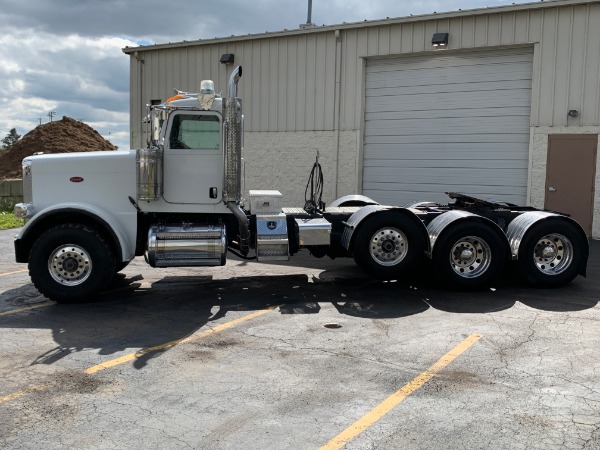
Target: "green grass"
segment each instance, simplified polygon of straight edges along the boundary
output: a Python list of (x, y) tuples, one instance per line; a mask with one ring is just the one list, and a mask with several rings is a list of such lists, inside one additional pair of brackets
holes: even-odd
[(16, 218), (12, 212), (0, 211), (0, 230), (4, 230), (9, 229), (21, 227), (24, 225), (24, 220)]

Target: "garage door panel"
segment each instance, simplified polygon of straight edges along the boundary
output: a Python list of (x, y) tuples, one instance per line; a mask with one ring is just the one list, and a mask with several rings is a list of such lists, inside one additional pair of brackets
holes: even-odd
[[(398, 193), (391, 191), (381, 193), (379, 201), (383, 204), (403, 206), (418, 201), (430, 201), (444, 204), (451, 200), (441, 189), (433, 192), (414, 190), (403, 190), (402, 195), (406, 200), (401, 203), (398, 202)], [(520, 204), (519, 196), (504, 192), (489, 190), (489, 191), (478, 195), (487, 199), (509, 203)], [(469, 195), (473, 194), (457, 186), (457, 189), (448, 189), (447, 192), (459, 192)]]
[[(460, 156), (472, 159), (481, 158), (482, 146), (478, 143), (458, 143), (444, 144), (443, 149), (440, 149), (440, 144), (423, 143), (421, 144), (412, 144), (409, 149), (399, 149), (398, 145), (392, 144), (372, 144), (372, 153), (376, 153), (377, 157), (365, 157), (365, 166), (376, 160), (385, 161), (387, 162), (397, 160), (405, 161), (418, 160), (431, 161), (445, 159), (456, 159)], [(502, 159), (517, 159), (525, 161), (525, 158), (521, 149), (524, 143), (510, 143), (503, 146), (485, 146), (486, 153), (491, 154), (495, 160)]]
[[(384, 97), (392, 96), (401, 97), (408, 95), (418, 95), (422, 94), (435, 95), (445, 94), (456, 95), (473, 91), (473, 84), (468, 82), (451, 83), (424, 85), (415, 86), (393, 87), (367, 88), (367, 95), (374, 98), (379, 96)], [(497, 92), (522, 88), (523, 84), (523, 80), (503, 80), (505, 81), (492, 82), (486, 81), (477, 83), (477, 93), (487, 92)]]
[(439, 68), (423, 73), (423, 71), (412, 70), (408, 70), (392, 72), (378, 72), (372, 74), (368, 81), (367, 88), (396, 87), (416, 86), (445, 84), (449, 80), (452, 82), (495, 82), (517, 80), (531, 80), (532, 73), (530, 69), (522, 66), (522, 63), (513, 63), (504, 67), (508, 70), (498, 71), (497, 65), (479, 66), (468, 73), (464, 73), (464, 68), (460, 67), (455, 67)]
[(373, 74), (367, 85), (367, 89), (373, 89), (399, 87), (397, 88), (408, 87), (443, 86), (448, 84), (448, 80), (451, 80), (451, 84), (462, 83), (484, 82), (493, 83), (524, 80), (532, 80), (532, 74), (530, 70), (522, 68), (519, 64), (513, 64), (510, 72), (498, 72), (495, 67), (483, 66), (475, 73), (464, 74), (464, 68), (457, 68), (439, 69), (429, 73), (423, 74), (418, 71), (401, 71), (392, 76), (387, 72)]
[[(529, 132), (529, 123), (517, 120), (513, 117), (509, 117), (503, 116), (492, 121), (487, 117), (470, 118), (466, 121), (465, 118), (439, 118), (427, 120), (428, 127), (433, 132), (440, 136), (461, 134), (483, 134), (494, 133), (500, 127), (504, 127), (512, 133), (524, 134)], [(420, 130), (423, 122), (423, 119), (405, 119), (392, 121), (385, 120), (375, 121), (369, 124), (371, 132), (381, 135), (394, 136), (398, 135), (411, 134), (416, 130)]]
[[(490, 144), (496, 144), (500, 141), (508, 143), (522, 143), (529, 142), (528, 138), (526, 139), (520, 134), (498, 134), (446, 135), (442, 137), (429, 134), (419, 134), (417, 129), (412, 131), (416, 134), (410, 135), (394, 136), (393, 142), (398, 148), (400, 152), (405, 148), (409, 149), (414, 144), (434, 143), (439, 145), (440, 151), (443, 151), (445, 143), (467, 143)], [(390, 143), (390, 136), (383, 136), (368, 136), (365, 140), (365, 158), (372, 157), (371, 143), (385, 144)], [(482, 149), (487, 147), (482, 145)]]
[[(501, 184), (496, 185), (492, 184), (482, 184), (478, 185), (474, 184), (460, 183), (455, 181), (454, 183), (427, 184), (417, 184), (413, 183), (399, 184), (397, 190), (385, 189), (378, 189), (378, 185), (369, 185), (365, 188), (371, 193), (375, 194), (379, 203), (391, 205), (404, 205), (413, 201), (424, 201), (447, 202), (448, 198), (444, 192), (457, 192), (486, 199), (518, 204), (522, 204), (522, 198), (520, 194), (515, 194), (514, 187)], [(527, 188), (524, 184), (521, 188)]]
[(530, 87), (523, 87), (522, 89), (507, 91), (508, 90), (501, 91), (497, 90), (481, 92), (474, 88), (467, 92), (463, 92), (459, 95), (453, 92), (445, 93), (439, 93), (409, 94), (402, 96), (373, 96), (367, 97), (367, 103), (369, 106), (368, 112), (377, 111), (386, 111), (409, 110), (410, 105), (412, 110), (420, 111), (432, 109), (458, 109), (467, 108), (471, 109), (481, 107), (483, 103), (488, 107), (530, 107)]
[[(416, 71), (424, 69), (444, 69), (450, 66), (455, 67), (483, 66), (490, 67), (502, 66), (506, 64), (520, 63), (531, 64), (531, 49), (521, 49), (519, 50), (514, 50), (495, 52), (466, 53), (462, 55), (458, 54), (432, 57), (428, 56), (420, 56), (405, 58), (410, 60), (410, 66), (405, 65), (399, 70), (406, 71)], [(384, 59), (377, 60), (369, 61), (369, 70), (374, 73), (383, 72), (398, 72), (398, 59)]]
[(440, 109), (421, 111), (410, 110), (406, 111), (395, 111), (391, 112), (381, 111), (377, 111), (365, 113), (365, 122), (372, 121), (391, 120), (414, 119), (458, 118), (497, 117), (516, 117), (518, 121), (523, 121), (523, 117), (529, 119), (530, 115), (530, 107), (512, 107), (496, 107), (474, 108), (450, 109)]
[(479, 192), (489, 195), (500, 196), (514, 196), (511, 186), (501, 185), (473, 185), (457, 182), (451, 185), (445, 184), (421, 184), (404, 182), (406, 183), (399, 183), (397, 190), (387, 189), (388, 185), (383, 184), (379, 185), (375, 183), (370, 185), (371, 190), (377, 190), (382, 198), (388, 198), (392, 195), (396, 195), (399, 193), (421, 193), (420, 198), (415, 198), (413, 194), (406, 196), (407, 201), (403, 203), (396, 203), (401, 205), (407, 203), (412, 200), (421, 200), (426, 201), (439, 194), (446, 198), (445, 192), (460, 192), (468, 195), (472, 194), (473, 188), (476, 187)]
[(363, 193), (383, 203), (402, 204), (415, 200), (447, 201), (442, 192), (455, 191), (516, 203), (525, 203), (527, 186), (532, 67), (532, 53), (530, 49), (519, 49), (403, 58), (367, 62), (366, 94), (364, 132)]
[[(403, 160), (403, 169), (425, 169), (433, 171), (440, 169), (445, 169), (468, 170), (472, 169), (477, 170), (483, 165), (488, 166), (496, 171), (502, 169), (521, 170), (522, 163), (526, 161), (516, 159), (497, 159), (491, 160), (485, 159), (474, 159), (466, 157), (461, 158), (426, 160), (418, 160), (414, 159), (410, 160)], [(388, 169), (389, 160), (373, 159), (365, 160), (364, 167), (365, 171), (370, 168), (375, 168), (379, 174), (383, 175), (389, 170), (397, 176), (396, 169)]]
[(452, 184), (459, 182), (462, 184), (483, 185), (505, 185), (509, 186), (520, 185), (526, 185), (527, 171), (513, 168), (507, 169), (492, 167), (487, 169), (486, 178), (482, 181), (478, 175), (480, 168), (468, 167), (451, 167), (443, 168), (437, 167), (409, 168), (400, 174), (392, 168), (386, 167), (364, 167), (365, 176), (370, 173), (369, 182), (386, 183), (394, 183), (400, 181), (414, 183), (422, 183), (427, 182), (431, 183)]

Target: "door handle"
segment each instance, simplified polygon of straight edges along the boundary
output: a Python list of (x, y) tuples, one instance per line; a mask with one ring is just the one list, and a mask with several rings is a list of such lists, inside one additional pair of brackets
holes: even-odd
[(557, 189), (553, 187), (549, 187), (548, 190), (550, 192), (556, 192), (557, 190)]

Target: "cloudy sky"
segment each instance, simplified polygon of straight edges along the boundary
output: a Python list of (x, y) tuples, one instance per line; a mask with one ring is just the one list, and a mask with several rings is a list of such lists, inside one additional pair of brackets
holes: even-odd
[[(55, 120), (65, 115), (87, 123), (122, 149), (129, 148), (129, 57), (121, 52), (124, 47), (228, 36), (296, 28), (307, 19), (307, 0), (13, 0), (2, 0), (0, 11), (0, 130), (0, 140), (14, 127), (22, 136), (41, 123), (49, 121), (48, 112), (56, 111)], [(327, 25), (421, 14), (497, 6), (527, 1), (507, 0), (313, 0), (312, 22)]]

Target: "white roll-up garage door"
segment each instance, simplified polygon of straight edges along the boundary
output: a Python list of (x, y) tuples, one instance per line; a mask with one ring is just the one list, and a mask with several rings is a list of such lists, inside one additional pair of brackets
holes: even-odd
[(526, 203), (532, 72), (532, 49), (517, 49), (497, 51), (410, 57), (387, 60), (368, 60), (366, 68), (366, 92), (364, 150), (363, 193), (382, 203), (402, 205), (414, 201), (447, 202), (444, 192), (451, 191), (518, 204)]

